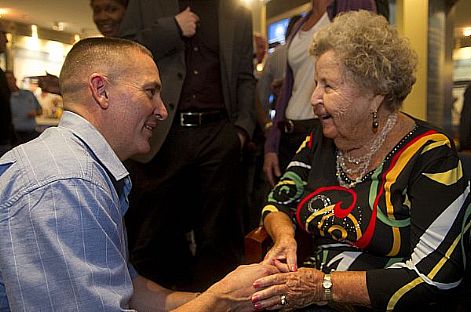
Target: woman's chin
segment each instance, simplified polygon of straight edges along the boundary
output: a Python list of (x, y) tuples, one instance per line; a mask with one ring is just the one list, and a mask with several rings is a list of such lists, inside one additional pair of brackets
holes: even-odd
[(324, 136), (331, 139), (335, 139), (337, 135), (337, 131), (332, 127), (331, 126), (327, 126), (323, 125), (323, 132)]

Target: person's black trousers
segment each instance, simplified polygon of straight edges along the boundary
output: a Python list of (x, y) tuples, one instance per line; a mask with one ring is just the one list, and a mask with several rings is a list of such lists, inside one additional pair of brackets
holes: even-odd
[[(131, 175), (133, 186), (130, 198), (130, 208), (125, 216), (132, 263), (140, 274), (170, 288), (182, 290), (202, 291), (240, 264), (243, 251), (242, 211), (245, 198), (245, 186), (242, 182), (241, 155), (240, 141), (235, 127), (225, 119), (194, 127), (182, 127), (175, 122), (162, 148), (150, 163), (143, 164), (132, 161), (126, 163)], [(195, 246), (191, 243), (190, 232), (194, 233)]]

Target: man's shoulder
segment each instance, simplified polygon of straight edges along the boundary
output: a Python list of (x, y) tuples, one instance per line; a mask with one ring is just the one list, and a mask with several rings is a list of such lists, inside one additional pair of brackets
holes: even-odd
[(17, 147), (4, 156), (0, 162), (0, 168), (4, 166), (4, 170), (0, 170), (0, 185), (9, 184), (9, 181), (17, 181), (17, 188), (38, 188), (57, 181), (71, 179), (81, 179), (96, 183), (97, 176), (96, 173), (100, 166), (94, 159), (92, 154), (81, 140), (76, 137), (65, 132), (60, 129), (49, 129), (38, 138)]

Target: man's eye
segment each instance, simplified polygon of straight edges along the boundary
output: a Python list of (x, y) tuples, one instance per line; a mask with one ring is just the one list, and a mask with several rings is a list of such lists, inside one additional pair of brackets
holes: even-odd
[(145, 90), (149, 98), (153, 98), (156, 93), (156, 89), (154, 88), (148, 88)]

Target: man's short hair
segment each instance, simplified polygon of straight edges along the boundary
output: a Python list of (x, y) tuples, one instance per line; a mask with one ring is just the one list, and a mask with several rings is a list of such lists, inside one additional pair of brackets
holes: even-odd
[(125, 71), (131, 69), (134, 65), (133, 61), (136, 52), (145, 54), (152, 58), (151, 52), (143, 46), (135, 42), (126, 39), (102, 37), (94, 37), (81, 40), (74, 45), (66, 57), (59, 78), (61, 93), (65, 97), (81, 90), (86, 86), (89, 75), (96, 72), (101, 73), (111, 78), (118, 76)]

